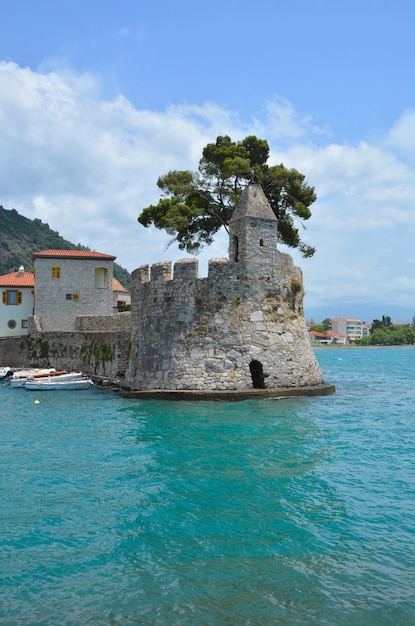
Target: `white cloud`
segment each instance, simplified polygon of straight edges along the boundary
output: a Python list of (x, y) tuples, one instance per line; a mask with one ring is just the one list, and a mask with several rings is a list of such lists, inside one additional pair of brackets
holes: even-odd
[[(413, 275), (414, 212), (415, 180), (413, 168), (415, 113), (405, 112), (390, 131), (376, 144), (363, 141), (358, 145), (337, 144), (307, 116), (298, 115), (291, 103), (279, 98), (268, 104), (263, 118), (252, 118), (252, 125), (241, 124), (235, 112), (225, 110), (213, 102), (202, 105), (173, 105), (163, 112), (137, 110), (122, 94), (110, 101), (102, 99), (99, 77), (62, 72), (38, 73), (11, 63), (0, 63), (0, 174), (1, 204), (30, 218), (40, 218), (67, 239), (101, 251), (115, 254), (119, 263), (131, 270), (144, 263), (186, 256), (175, 247), (166, 249), (170, 237), (163, 232), (145, 229), (138, 224), (137, 217), (143, 208), (158, 199), (157, 178), (170, 169), (196, 169), (203, 147), (221, 134), (228, 134), (236, 140), (252, 133), (269, 140), (271, 148), (270, 163), (283, 163), (304, 173), (308, 182), (315, 186), (319, 198), (312, 209), (313, 215), (302, 235), (319, 250), (312, 260), (302, 260), (294, 253), (295, 262), (303, 267), (308, 303), (323, 304), (336, 300), (380, 300), (415, 306), (415, 289)], [(213, 246), (203, 252), (200, 258), (201, 274), (206, 267), (206, 258), (227, 256), (227, 237), (222, 232)], [(319, 144), (312, 142), (318, 136)]]
[(393, 148), (398, 149), (409, 158), (412, 163), (414, 163), (415, 149), (414, 150), (415, 142), (415, 110), (408, 110), (403, 113), (391, 130), (387, 139), (387, 143)]

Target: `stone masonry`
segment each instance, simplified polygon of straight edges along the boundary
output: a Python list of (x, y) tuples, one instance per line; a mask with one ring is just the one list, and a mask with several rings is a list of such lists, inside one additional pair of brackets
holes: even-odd
[(125, 383), (137, 390), (177, 390), (208, 391), (313, 387), (324, 384), (323, 376), (310, 344), (303, 313), (303, 287), (301, 270), (294, 266), (291, 256), (277, 251), (277, 221), (261, 187), (251, 183), (244, 191), (230, 223), (229, 259), (210, 259), (207, 278), (198, 278), (198, 264), (196, 259), (186, 259), (175, 262), (173, 276), (170, 261), (142, 266), (132, 273), (131, 349)]
[(76, 319), (81, 315), (112, 316), (113, 312), (113, 298), (112, 285), (114, 256), (91, 251), (82, 251), (50, 250), (32, 254), (35, 265), (35, 307), (34, 312), (41, 329), (45, 332), (57, 332), (76, 331)]

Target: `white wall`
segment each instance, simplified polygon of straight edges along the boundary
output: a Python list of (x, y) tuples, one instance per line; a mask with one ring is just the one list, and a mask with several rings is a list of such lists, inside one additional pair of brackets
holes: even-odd
[[(22, 329), (22, 321), (26, 319), (33, 314), (34, 301), (33, 288), (31, 287), (0, 287), (0, 292), (12, 290), (12, 291), (16, 290), (22, 292), (22, 303), (14, 305), (6, 305), (2, 303), (2, 299), (0, 296), (0, 337), (13, 337), (27, 335), (28, 333), (27, 327)], [(8, 324), (11, 320), (16, 322), (15, 328), (10, 328)]]

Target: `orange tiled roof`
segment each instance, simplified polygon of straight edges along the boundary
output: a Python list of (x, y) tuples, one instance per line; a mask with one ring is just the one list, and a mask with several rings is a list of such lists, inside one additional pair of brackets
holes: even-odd
[(127, 294), (129, 290), (124, 287), (116, 278), (113, 278), (112, 283), (112, 287), (113, 291), (122, 292), (127, 292)]
[(30, 272), (21, 272), (23, 273), (16, 272), (11, 273), (0, 276), (0, 287), (25, 287), (34, 288), (34, 274)]
[(116, 256), (106, 254), (98, 252), (93, 251), (75, 250), (65, 250), (52, 249), (33, 253), (31, 259), (42, 258), (66, 258), (79, 259), (102, 260), (115, 260)]
[(308, 334), (313, 336), (316, 337), (327, 337), (327, 335), (326, 333), (312, 330), (307, 332), (309, 333)]
[(325, 338), (340, 338), (345, 336), (340, 334), (333, 332), (329, 330), (324, 332), (314, 331), (315, 330), (311, 330), (307, 333), (311, 336)]

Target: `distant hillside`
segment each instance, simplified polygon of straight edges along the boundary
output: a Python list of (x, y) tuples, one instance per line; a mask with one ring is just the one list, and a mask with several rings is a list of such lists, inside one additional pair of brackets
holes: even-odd
[[(32, 271), (34, 266), (30, 256), (35, 252), (49, 249), (80, 250), (89, 250), (90, 248), (78, 244), (74, 244), (62, 238), (58, 232), (51, 230), (48, 224), (44, 224), (40, 219), (31, 220), (19, 214), (15, 209), (7, 210), (0, 206), (0, 275), (16, 271), (20, 264), (24, 266), (26, 271)], [(114, 276), (126, 287), (130, 287), (130, 273), (114, 262)], [(99, 251), (104, 252), (111, 254), (111, 251)]]

